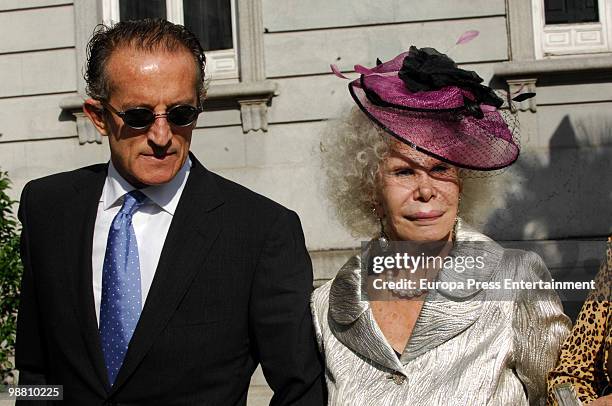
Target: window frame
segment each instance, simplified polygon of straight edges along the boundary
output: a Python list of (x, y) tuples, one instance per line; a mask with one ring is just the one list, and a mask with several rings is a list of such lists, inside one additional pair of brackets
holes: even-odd
[[(233, 48), (220, 50), (205, 51), (207, 60), (205, 75), (213, 81), (217, 82), (222, 81), (227, 83), (236, 82), (240, 76), (238, 61), (238, 36), (236, 12), (236, 0), (230, 0), (230, 8), (232, 28), (232, 36)], [(120, 0), (102, 0), (102, 18), (104, 24), (111, 24), (120, 21), (120, 8), (119, 4)], [(184, 15), (183, 0), (166, 0), (166, 19), (176, 24), (184, 24)]]
[[(272, 103), (273, 98), (279, 94), (278, 83), (266, 79), (265, 70), (263, 12), (262, 0), (235, 0), (237, 7), (236, 17), (238, 34), (237, 39), (240, 52), (238, 60), (240, 74), (238, 80), (231, 83), (223, 83), (223, 81), (211, 81), (204, 107), (225, 110), (237, 108), (240, 112), (240, 123), (243, 133), (262, 131), (268, 132), (268, 108)], [(82, 111), (83, 102), (86, 98), (86, 84), (82, 75), (84, 71), (87, 57), (87, 45), (96, 26), (103, 21), (102, 0), (79, 0), (74, 3), (75, 35), (75, 72), (77, 72), (77, 91), (61, 99), (59, 103), (62, 113), (72, 117), (75, 121), (75, 131), (79, 144), (84, 145), (92, 143), (101, 144), (102, 138)], [(239, 124), (229, 119), (227, 125)]]
[(612, 0), (598, 0), (599, 22), (564, 24), (546, 24), (544, 0), (532, 0), (533, 25), (535, 58), (540, 59), (586, 54), (608, 53), (612, 51)]

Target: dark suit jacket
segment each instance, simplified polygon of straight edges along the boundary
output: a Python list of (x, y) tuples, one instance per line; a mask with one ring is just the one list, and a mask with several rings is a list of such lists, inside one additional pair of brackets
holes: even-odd
[(19, 212), (22, 225), (22, 257), (24, 265), (16, 344), (16, 365), (20, 372), (19, 384), (60, 384), (64, 386), (64, 404), (85, 405), (113, 404), (130, 405), (245, 405), (251, 375), (259, 362), (274, 393), (272, 405), (324, 405), (324, 381), (311, 323), (309, 300), (312, 289), (312, 271), (299, 219), (295, 213), (264, 197), (208, 171), (192, 156), (193, 166), (166, 238), (154, 279), (115, 385), (110, 388), (105, 369), (95, 314), (92, 283), (92, 240), (97, 209), (108, 165), (96, 165), (31, 181), (23, 190)]

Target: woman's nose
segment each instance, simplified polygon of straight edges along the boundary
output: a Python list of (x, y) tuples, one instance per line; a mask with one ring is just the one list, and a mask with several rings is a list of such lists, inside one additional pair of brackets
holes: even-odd
[(420, 176), (419, 175), (417, 187), (415, 189), (415, 197), (414, 195), (415, 200), (428, 201), (435, 195), (435, 189), (432, 184), (431, 180), (429, 176), (424, 174)]

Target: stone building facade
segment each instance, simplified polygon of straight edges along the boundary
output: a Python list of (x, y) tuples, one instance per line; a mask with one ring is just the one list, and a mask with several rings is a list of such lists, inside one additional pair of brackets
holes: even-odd
[[(594, 0), (596, 21), (590, 16), (559, 21), (558, 10), (546, 10), (543, 0), (232, 0), (237, 77), (212, 76), (205, 112), (200, 116), (191, 149), (208, 168), (282, 203), (300, 214), (318, 285), (330, 278), (360, 242), (339, 225), (321, 192), (320, 131), (352, 103), (345, 82), (332, 75), (328, 65), (333, 62), (350, 77), (355, 63), (372, 67), (377, 57), (385, 61), (411, 46), (432, 46), (447, 52), (464, 67), (475, 70), (500, 91), (533, 90), (537, 96), (516, 106), (522, 134), (522, 152), (518, 162), (505, 173), (482, 181), (496, 183), (495, 194), (479, 196), (479, 211), (472, 219), (476, 226), (498, 240), (529, 240), (539, 247), (554, 275), (577, 274), (594, 266), (579, 254), (559, 255), (559, 245), (568, 239), (601, 239), (612, 231), (612, 0)], [(85, 89), (82, 74), (86, 43), (96, 24), (103, 22), (113, 4), (111, 0), (2, 0), (0, 8), (0, 169), (8, 172), (14, 184), (12, 192), (17, 199), (26, 181), (109, 159), (107, 140), (98, 137), (79, 110)], [(453, 46), (456, 39), (467, 30), (479, 30), (479, 37), (465, 45)], [(252, 393), (253, 404), (267, 397), (265, 386), (257, 386)], [(259, 374), (254, 384), (265, 385)]]

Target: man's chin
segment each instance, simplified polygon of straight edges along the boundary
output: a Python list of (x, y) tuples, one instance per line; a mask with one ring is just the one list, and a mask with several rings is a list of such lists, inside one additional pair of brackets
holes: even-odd
[(173, 168), (161, 168), (150, 168), (148, 169), (144, 168), (143, 169), (134, 174), (134, 180), (143, 187), (147, 186), (151, 186), (163, 184), (170, 182), (176, 175), (178, 171)]
[(147, 174), (143, 176), (137, 178), (138, 183), (147, 186), (152, 186), (164, 184), (169, 182), (176, 176), (176, 172), (164, 173), (159, 173)]
[(155, 157), (141, 155), (138, 160), (138, 162), (133, 174), (138, 182), (145, 185), (157, 185), (166, 183), (172, 180), (176, 175), (180, 169), (181, 165), (177, 161), (178, 159), (176, 154), (168, 155), (160, 159)]

